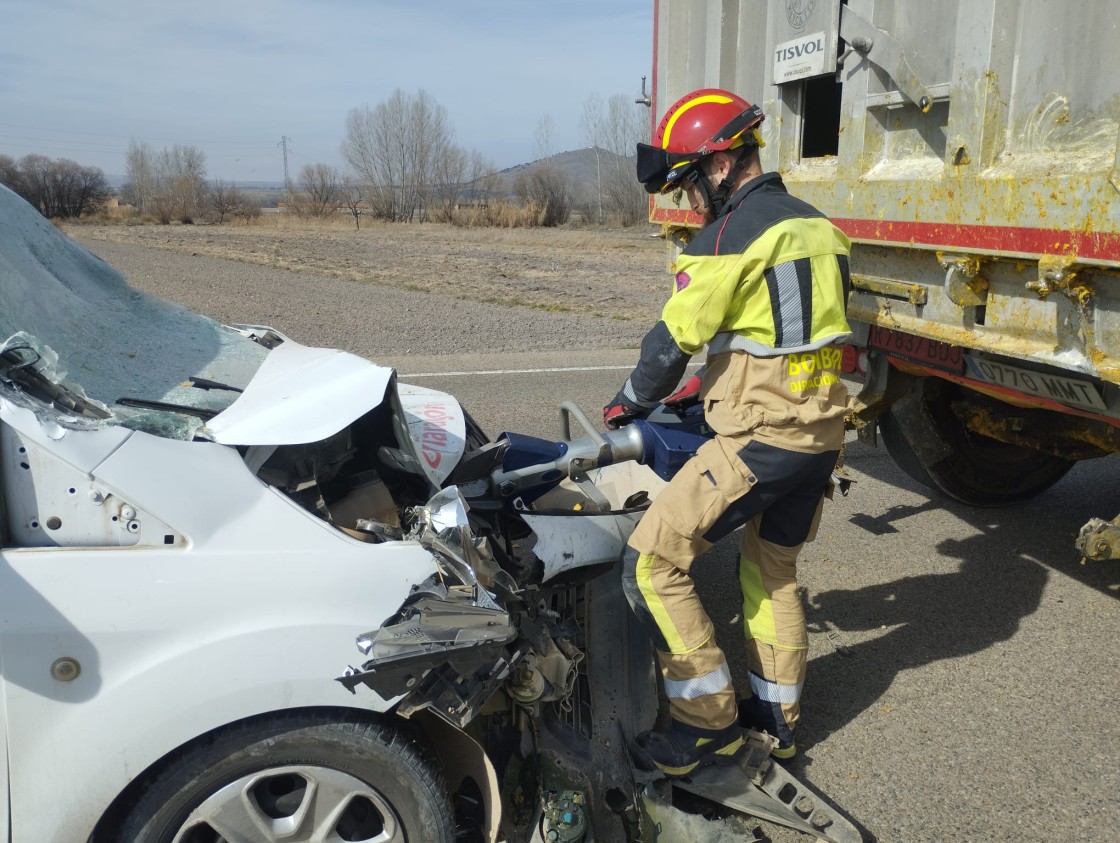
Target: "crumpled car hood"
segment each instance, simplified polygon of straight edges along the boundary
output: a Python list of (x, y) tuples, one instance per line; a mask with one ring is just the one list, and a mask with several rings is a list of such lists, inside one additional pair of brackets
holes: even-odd
[(289, 340), (272, 350), (242, 394), (233, 405), (206, 423), (203, 433), (216, 442), (228, 445), (285, 445), (315, 442), (332, 435), (381, 402), (392, 378), (393, 370), (341, 351), (303, 346)]

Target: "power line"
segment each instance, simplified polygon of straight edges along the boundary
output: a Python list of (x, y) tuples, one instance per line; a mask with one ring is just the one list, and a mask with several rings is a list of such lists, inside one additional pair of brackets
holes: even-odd
[[(314, 163), (318, 163), (315, 159), (299, 153), (294, 150), (290, 150), (290, 153), (293, 157)], [(320, 161), (324, 160), (328, 160), (334, 157), (319, 150), (310, 150), (308, 151), (318, 156)]]
[[(118, 140), (127, 142), (140, 136), (134, 134), (127, 137), (123, 135), (33, 126), (2, 121), (0, 125), (0, 129), (10, 128), (66, 135), (79, 135)], [(244, 139), (234, 140), (229, 139), (221, 140), (191, 140), (185, 141), (181, 138), (174, 138), (143, 136), (138, 139), (149, 141), (157, 141), (173, 143), (189, 143), (197, 145), (211, 145), (231, 144), (252, 146), (256, 145), (261, 146), (270, 145), (270, 141)]]
[(124, 147), (118, 144), (86, 143), (78, 143), (61, 139), (53, 139), (19, 136), (0, 133), (0, 143), (14, 144), (33, 144), (46, 147), (111, 152), (120, 150)]
[[(118, 153), (124, 155), (129, 144), (121, 143), (106, 143), (86, 141), (78, 141), (15, 135), (0, 133), (0, 146), (32, 148), (38, 150), (49, 150), (65, 152), (72, 151), (76, 154)], [(229, 157), (233, 156), (254, 157), (262, 157), (266, 152), (267, 147), (220, 147), (207, 150), (211, 156)]]

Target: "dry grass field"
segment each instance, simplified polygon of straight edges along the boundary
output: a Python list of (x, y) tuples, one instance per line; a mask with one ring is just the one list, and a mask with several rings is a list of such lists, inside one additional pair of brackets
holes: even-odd
[(577, 228), (468, 228), (439, 224), (386, 224), (364, 221), (359, 231), (348, 217), (323, 222), (267, 214), (250, 224), (198, 225), (148, 225), (64, 223), (62, 229), (78, 239), (137, 245), (191, 255), (213, 257), (406, 289), (444, 294), (455, 298), (646, 322), (655, 321), (669, 291), (665, 244), (647, 224), (624, 229)]

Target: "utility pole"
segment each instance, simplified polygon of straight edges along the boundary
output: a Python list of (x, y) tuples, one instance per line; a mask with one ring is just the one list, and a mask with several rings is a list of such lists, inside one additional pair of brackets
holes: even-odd
[(288, 143), (291, 139), (286, 135), (281, 138), (279, 145), (282, 149), (283, 153), (284, 177), (285, 188), (290, 191), (291, 189), (291, 182), (289, 173), (288, 156)]

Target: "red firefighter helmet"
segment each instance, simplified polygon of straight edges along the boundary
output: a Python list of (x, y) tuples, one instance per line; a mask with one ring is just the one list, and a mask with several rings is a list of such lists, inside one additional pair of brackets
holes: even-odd
[(638, 144), (637, 175), (649, 193), (666, 192), (680, 187), (687, 176), (695, 178), (700, 162), (711, 153), (742, 147), (763, 145), (756, 128), (765, 120), (762, 110), (733, 93), (722, 89), (706, 88), (691, 92), (682, 97), (665, 112), (652, 138), (653, 144)]

